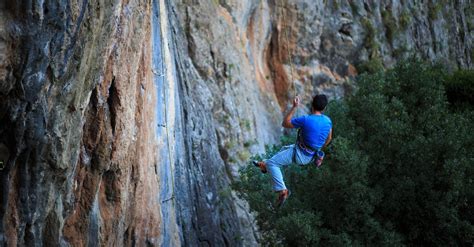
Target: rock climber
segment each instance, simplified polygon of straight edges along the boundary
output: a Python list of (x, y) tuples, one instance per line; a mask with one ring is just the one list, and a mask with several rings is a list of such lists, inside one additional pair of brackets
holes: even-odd
[(290, 195), (290, 191), (286, 188), (281, 170), (282, 167), (295, 163), (301, 165), (313, 164), (314, 158), (318, 159), (319, 165), (324, 154), (321, 149), (329, 144), (332, 138), (332, 122), (330, 118), (322, 113), (328, 102), (327, 97), (323, 94), (314, 96), (312, 103), (312, 109), (311, 114), (300, 117), (292, 118), (300, 103), (298, 96), (293, 101), (293, 106), (283, 119), (282, 126), (286, 128), (300, 128), (296, 143), (292, 145), (283, 147), (279, 152), (269, 159), (264, 161), (253, 161), (254, 165), (260, 168), (262, 173), (269, 171), (272, 178), (273, 188), (278, 194), (277, 207), (282, 206)]

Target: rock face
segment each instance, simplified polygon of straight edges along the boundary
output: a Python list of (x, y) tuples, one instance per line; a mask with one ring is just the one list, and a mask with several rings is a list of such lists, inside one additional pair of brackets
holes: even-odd
[[(413, 3), (409, 1), (311, 1), (307, 0), (287, 1), (278, 0), (260, 1), (228, 1), (224, 0), (206, 1), (177, 0), (170, 4), (173, 30), (175, 36), (177, 68), (182, 87), (185, 134), (190, 155), (189, 167), (177, 166), (177, 184), (184, 196), (177, 197), (183, 235), (186, 246), (201, 240), (200, 245), (235, 245), (239, 243), (250, 246), (257, 237), (251, 223), (252, 218), (244, 204), (229, 191), (228, 182), (236, 179), (239, 167), (246, 164), (250, 154), (264, 151), (262, 144), (274, 142), (281, 132), (280, 123), (282, 110), (286, 109), (293, 96), (298, 93), (307, 103), (315, 93), (324, 93), (333, 98), (343, 97), (346, 92), (352, 89), (351, 79), (358, 74), (358, 70), (372, 70), (382, 66), (390, 66), (399, 59), (415, 54), (430, 60), (443, 62), (449, 67), (472, 68), (472, 19), (469, 1)], [(226, 197), (233, 199), (230, 203)]]
[(162, 230), (160, 226), (159, 176), (155, 172), (161, 164), (156, 151), (158, 143), (154, 125), (156, 121), (154, 106), (158, 98), (152, 68), (151, 4), (141, 1), (110, 1), (80, 1), (76, 2), (60, 1), (2, 1), (2, 48), (8, 52), (2, 57), (0, 141), (5, 168), (1, 172), (0, 245), (17, 246), (42, 246), (67, 245), (78, 246), (159, 244)]
[(265, 144), (275, 143), (281, 132), (280, 123), (282, 114), (295, 94), (300, 94), (307, 103), (314, 93), (326, 93), (332, 98), (339, 98), (352, 88), (350, 80), (362, 70), (370, 70), (380, 66), (390, 66), (399, 59), (414, 53), (431, 60), (444, 62), (448, 67), (472, 68), (472, 4), (470, 0), (414, 2), (396, 1), (228, 0), (162, 0), (144, 1), (132, 0), (76, 1), (7, 1), (0, 2), (0, 160), (0, 245), (73, 245), (249, 246), (256, 244), (258, 233), (247, 207), (230, 188), (230, 183), (238, 177), (238, 170), (255, 153), (263, 152)]

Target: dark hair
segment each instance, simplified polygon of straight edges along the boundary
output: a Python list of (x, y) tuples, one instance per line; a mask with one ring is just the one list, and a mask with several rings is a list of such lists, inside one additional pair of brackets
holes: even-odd
[(326, 95), (323, 94), (319, 94), (314, 96), (312, 104), (313, 110), (322, 111), (324, 110), (328, 102)]

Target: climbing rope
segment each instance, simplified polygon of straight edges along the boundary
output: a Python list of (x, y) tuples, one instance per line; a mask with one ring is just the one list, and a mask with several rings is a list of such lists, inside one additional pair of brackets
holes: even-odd
[[(173, 161), (172, 156), (170, 142), (169, 127), (167, 114), (168, 114), (166, 86), (164, 84), (164, 78), (163, 81), (163, 87), (164, 101), (165, 115), (164, 113), (165, 120), (165, 124), (161, 126), (165, 128), (167, 143), (168, 154), (169, 168), (171, 176), (171, 195), (170, 197), (163, 200), (162, 199), (162, 203), (172, 200), (175, 198), (174, 185), (175, 187), (174, 178), (174, 170), (172, 164)], [(162, 60), (162, 69), (164, 69), (163, 63), (164, 63)]]
[[(285, 35), (287, 48), (287, 52), (290, 65), (290, 77), (291, 83), (293, 90), (293, 95), (295, 99), (298, 95), (296, 87), (296, 83), (293, 76), (294, 64), (293, 66), (292, 57), (290, 51), (289, 32), (291, 29), (291, 25), (290, 27), (287, 23), (285, 26)], [(283, 16), (283, 4), (284, 0), (283, 0), (279, 2), (281, 3), (280, 4), (282, 16)], [(299, 108), (296, 108), (296, 112), (295, 115), (298, 116), (299, 116)]]
[[(172, 200), (174, 201), (175, 197), (175, 191), (174, 186), (175, 186), (173, 165), (174, 160), (172, 155), (170, 141), (169, 127), (168, 118), (168, 113), (167, 100), (168, 102), (167, 94), (168, 96), (167, 88), (165, 82), (166, 69), (164, 65), (165, 63), (165, 59), (164, 50), (165, 46), (164, 44), (166, 39), (164, 38), (166, 34), (165, 35), (162, 31), (163, 26), (161, 25), (162, 21), (167, 21), (162, 19), (161, 18), (160, 22), (160, 34), (162, 38), (160, 43), (161, 67), (161, 74), (157, 75), (157, 72), (155, 75), (163, 77), (162, 81), (163, 85), (163, 91), (164, 107), (165, 113), (164, 111), (165, 124), (158, 124), (159, 127), (165, 128), (168, 153), (169, 168), (171, 176), (171, 196), (163, 200), (162, 199), (162, 203)], [(169, 92), (172, 93), (174, 92)]]
[[(286, 31), (284, 32), (285, 34), (284, 36), (286, 40), (288, 57), (290, 65), (290, 78), (292, 85), (294, 96), (294, 97), (298, 96), (297, 92), (293, 75), (294, 66), (292, 60), (289, 47), (290, 43), (289, 42), (289, 30), (291, 30), (289, 25), (285, 25), (285, 27)], [(280, 7), (280, 12), (282, 16), (284, 15), (283, 8), (284, 4), (284, 0), (281, 0), (279, 5)], [(263, 17), (263, 11), (264, 1), (261, 1), (260, 12), (261, 10), (261, 14)], [(267, 0), (267, 4), (268, 6), (268, 2)]]
[[(291, 29), (291, 27), (287, 24), (286, 23), (286, 28), (285, 33), (287, 48), (288, 57), (290, 65), (290, 77), (292, 84), (294, 96), (295, 98), (298, 96), (294, 79), (293, 74), (293, 70), (294, 68), (290, 51), (289, 35), (290, 34), (288, 34)], [(281, 6), (283, 11), (283, 3)]]

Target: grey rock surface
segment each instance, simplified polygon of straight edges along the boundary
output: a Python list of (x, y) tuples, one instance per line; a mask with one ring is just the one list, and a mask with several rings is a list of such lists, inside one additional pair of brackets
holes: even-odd
[(154, 166), (160, 166), (156, 151), (157, 143), (153, 124), (155, 120), (154, 108), (145, 107), (156, 101), (151, 67), (150, 4), (140, 1), (109, 0), (105, 1), (1, 1), (0, 6), (0, 47), (2, 51), (0, 71), (0, 132), (1, 160), (6, 165), (0, 172), (0, 246), (55, 246), (142, 245), (146, 244), (157, 245), (161, 242), (159, 188), (158, 177)]

